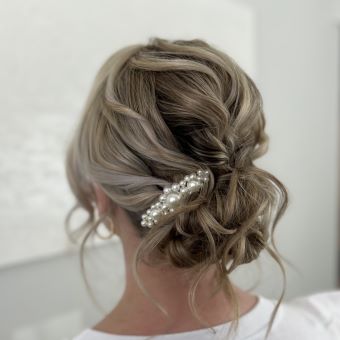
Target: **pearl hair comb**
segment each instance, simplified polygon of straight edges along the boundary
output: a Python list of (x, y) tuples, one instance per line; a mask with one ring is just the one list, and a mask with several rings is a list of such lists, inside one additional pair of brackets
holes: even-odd
[(185, 176), (183, 180), (178, 183), (174, 183), (169, 187), (165, 187), (163, 190), (163, 194), (160, 195), (157, 202), (150, 207), (142, 216), (141, 226), (150, 228), (158, 223), (158, 218), (162, 215), (166, 215), (170, 213), (175, 211), (178, 206), (180, 205), (184, 198), (194, 192), (199, 190), (209, 179), (209, 171), (198, 170), (197, 172)]

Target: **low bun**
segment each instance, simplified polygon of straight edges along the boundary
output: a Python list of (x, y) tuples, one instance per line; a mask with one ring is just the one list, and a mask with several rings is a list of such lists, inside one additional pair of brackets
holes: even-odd
[[(284, 272), (273, 238), (274, 228), (287, 207), (288, 195), (284, 186), (276, 177), (254, 165), (254, 160), (266, 153), (268, 146), (268, 137), (264, 130), (265, 121), (261, 94), (253, 81), (230, 56), (200, 39), (171, 41), (153, 37), (146, 45), (139, 44), (125, 47), (108, 58), (98, 72), (84, 109), (83, 116), (67, 152), (66, 173), (72, 190), (77, 200), (77, 207), (81, 207), (88, 212), (88, 220), (78, 229), (86, 231), (81, 247), (82, 251), (87, 239), (94, 234), (102, 219), (96, 220), (93, 183), (99, 185), (113, 202), (125, 210), (141, 240), (134, 257), (133, 268), (136, 279), (143, 291), (148, 294), (138, 275), (138, 264), (144, 262), (153, 265), (170, 265), (194, 274), (188, 300), (195, 316), (195, 290), (200, 279), (212, 267), (216, 268), (216, 276), (220, 287), (230, 299), (235, 311), (236, 328), (239, 320), (237, 299), (228, 275), (240, 265), (256, 260), (263, 249), (267, 250)], [(141, 226), (141, 216), (158, 198), (163, 189), (199, 169), (209, 169), (209, 184), (185, 202), (174, 216), (170, 216), (165, 222), (150, 229)], [(284, 293), (284, 289), (270, 321), (268, 333)], [(67, 225), (74, 209), (72, 209), (66, 220)]]
[(274, 198), (278, 194), (275, 190), (276, 186), (271, 182), (272, 176), (268, 173), (253, 165), (242, 169), (236, 169), (217, 178), (215, 187), (209, 198), (194, 209), (177, 214), (176, 218), (167, 230), (158, 241), (158, 248), (160, 252), (172, 265), (182, 268), (188, 268), (198, 266), (203, 263), (209, 262), (213, 264), (226, 257), (230, 263), (229, 272), (241, 264), (249, 263), (257, 259), (262, 250), (266, 248), (269, 237), (268, 221)]

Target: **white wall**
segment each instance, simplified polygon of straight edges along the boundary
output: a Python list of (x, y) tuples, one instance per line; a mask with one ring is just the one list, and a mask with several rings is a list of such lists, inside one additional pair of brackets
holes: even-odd
[(338, 23), (340, 19), (340, 1), (338, 0), (332, 0), (332, 4), (335, 18)]
[[(106, 55), (126, 41), (140, 41), (152, 34), (163, 36), (200, 36), (210, 38), (214, 32), (221, 31), (214, 39), (221, 47), (230, 44), (233, 55), (255, 79), (263, 94), (267, 119), (267, 131), (271, 139), (268, 155), (258, 162), (278, 177), (287, 186), (291, 199), (287, 213), (279, 224), (276, 235), (280, 251), (297, 266), (300, 274), (288, 268), (288, 283), (287, 298), (316, 291), (334, 288), (336, 281), (337, 198), (338, 116), (336, 104), (338, 61), (334, 15), (330, 2), (322, 0), (279, 1), (261, 0), (241, 1), (246, 7), (241, 9), (229, 2), (221, 9), (222, 1), (195, 1), (195, 7), (188, 0), (171, 8), (173, 15), (166, 15), (165, 2), (154, 9), (158, 14), (154, 20), (146, 19), (147, 12), (135, 7), (137, 3), (150, 4), (152, 2), (125, 2), (124, 9), (116, 2), (75, 1), (71, 2), (16, 1), (7, 2), (0, 16), (2, 45), (1, 50), (2, 94), (1, 129), (6, 130), (14, 126), (10, 116), (18, 122), (20, 127), (16, 134), (27, 133), (25, 141), (30, 145), (33, 139), (34, 125), (45, 113), (53, 120), (43, 122), (68, 126), (70, 120), (75, 119), (94, 73)], [(65, 254), (14, 265), (8, 265), (0, 271), (0, 338), (14, 340), (50, 340), (63, 339), (94, 323), (101, 315), (91, 304), (81, 280), (77, 259), (74, 255)], [(21, 198), (8, 186), (8, 197), (1, 197), (1, 221), (18, 202), (32, 208), (30, 219), (20, 210), (0, 226), (1, 257), (9, 254), (13, 263), (23, 259), (20, 248), (38, 232), (40, 243), (48, 245), (57, 238), (62, 245), (62, 224), (57, 211), (52, 212), (57, 203), (62, 211), (71, 202), (44, 182), (43, 199), (52, 192), (50, 210), (46, 210), (45, 230), (41, 229), (39, 214), (40, 195), (33, 201), (25, 197), (32, 195), (31, 186), (24, 181), (25, 171), (19, 169), (10, 181), (2, 171), (2, 185), (18, 185), (26, 195)], [(124, 283), (120, 244), (92, 252), (89, 268), (99, 301), (107, 308), (113, 305), (121, 292)], [(256, 291), (271, 297), (279, 296), (281, 279), (279, 273), (266, 256), (261, 256), (262, 280)], [(250, 287), (258, 277), (255, 264), (240, 269), (234, 277), (241, 286)], [(35, 243), (25, 249), (25, 254), (39, 256), (48, 254), (48, 246), (37, 253)], [(45, 131), (39, 131), (37, 136), (39, 143), (44, 142)], [(117, 10), (120, 18), (126, 19), (127, 10), (132, 17), (128, 22), (117, 20)], [(34, 120), (22, 125), (23, 113)], [(2, 157), (16, 166), (21, 160), (19, 155), (17, 160)], [(62, 175), (60, 158), (57, 167), (57, 176)], [(31, 221), (30, 228), (26, 229), (21, 220)], [(194, 11), (192, 21), (188, 21), (187, 12)], [(112, 20), (115, 26), (109, 31), (107, 24)], [(18, 140), (13, 134), (9, 148)], [(214, 18), (213, 23), (205, 24), (207, 17)], [(61, 134), (51, 139), (64, 140)], [(61, 149), (57, 149), (56, 156), (61, 157)], [(238, 25), (235, 16), (243, 19)], [(47, 62), (54, 66), (49, 72)], [(222, 15), (220, 21), (213, 15)], [(248, 32), (252, 26), (254, 36)], [(57, 253), (64, 248), (58, 246)], [(14, 258), (19, 251), (20, 258)]]
[(117, 49), (126, 44), (145, 43), (150, 36), (159, 36), (167, 38), (207, 38), (210, 42), (231, 53), (251, 75), (255, 74), (254, 16), (250, 7), (221, 0), (215, 0), (214, 6), (206, 6), (206, 0), (158, 2), (152, 0), (114, 1), (70, 1), (14, 0), (3, 2), (0, 18), (1, 59), (0, 112), (0, 140), (1, 150), (0, 185), (7, 189), (0, 192), (0, 219), (7, 222), (0, 224), (0, 266), (7, 265), (66, 251), (69, 247), (63, 227), (63, 218), (73, 202), (65, 179), (63, 159), (67, 142), (82, 107), (95, 74), (105, 59)]
[[(267, 121), (267, 127), (271, 141), (268, 155), (258, 162), (277, 176), (287, 186), (291, 199), (289, 207), (277, 230), (276, 237), (280, 251), (297, 267), (297, 271), (289, 268), (287, 297), (335, 287), (337, 279), (337, 242), (339, 233), (338, 216), (339, 204), (337, 195), (339, 179), (339, 147), (338, 143), (339, 127), (339, 110), (337, 105), (338, 83), (338, 39), (332, 2), (319, 0), (281, 1), (259, 0), (245, 2), (253, 5), (257, 14), (257, 23), (258, 75), (257, 82), (263, 94)], [(279, 286), (280, 278), (268, 271), (268, 282), (263, 281), (260, 290), (266, 292), (272, 287)]]

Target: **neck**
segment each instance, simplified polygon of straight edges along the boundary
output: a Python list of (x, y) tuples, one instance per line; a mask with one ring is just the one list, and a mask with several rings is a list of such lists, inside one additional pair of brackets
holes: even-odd
[[(120, 233), (123, 246), (126, 274), (125, 290), (120, 300), (113, 310), (102, 322), (97, 325), (96, 329), (111, 333), (132, 335), (158, 333), (187, 331), (219, 324), (232, 320), (233, 316), (232, 307), (222, 290), (211, 296), (216, 287), (215, 275), (215, 266), (211, 268), (198, 284), (196, 291), (195, 305), (200, 318), (207, 323), (205, 327), (195, 318), (189, 306), (188, 295), (191, 282), (182, 270), (168, 266), (150, 267), (143, 263), (139, 264), (137, 269), (141, 281), (147, 292), (151, 295), (151, 299), (143, 293), (133, 275), (132, 266), (133, 255), (140, 241), (133, 232), (128, 235)], [(257, 302), (256, 296), (243, 291), (234, 286), (235, 292), (239, 299), (241, 315), (250, 310)], [(167, 311), (169, 318), (153, 303), (152, 298)]]

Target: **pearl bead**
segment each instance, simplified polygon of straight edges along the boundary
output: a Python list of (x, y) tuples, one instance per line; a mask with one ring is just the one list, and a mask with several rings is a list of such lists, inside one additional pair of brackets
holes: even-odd
[(143, 220), (141, 223), (142, 226), (145, 226), (146, 225), (146, 221)]
[(168, 187), (167, 187), (163, 189), (164, 193), (166, 193), (166, 194), (170, 192), (172, 190)]
[(156, 209), (150, 214), (154, 217), (155, 217), (159, 215), (160, 211)]
[(192, 181), (188, 183), (188, 187), (190, 192), (196, 191), (198, 188), (199, 183), (195, 181)]
[(147, 212), (148, 215), (151, 211), (151, 209), (149, 209), (145, 212)]
[(173, 184), (172, 186), (172, 190), (177, 191), (179, 189), (179, 185), (177, 184)]
[(185, 181), (188, 181), (189, 180), (189, 176), (187, 174), (184, 178)]
[(191, 188), (193, 188), (197, 186), (199, 183), (196, 181), (191, 181), (188, 183), (188, 187)]
[(165, 200), (166, 196), (167, 195), (161, 194), (163, 195), (159, 195), (161, 196), (159, 197), (161, 201)]
[(191, 174), (189, 177), (190, 181), (191, 180), (196, 178), (196, 175), (195, 174)]
[(179, 199), (179, 195), (177, 194), (169, 194), (166, 200), (167, 204), (171, 204), (169, 205), (177, 203)]

